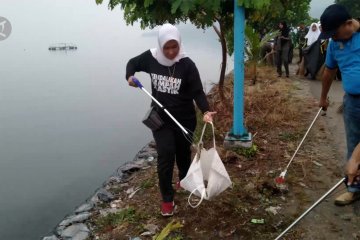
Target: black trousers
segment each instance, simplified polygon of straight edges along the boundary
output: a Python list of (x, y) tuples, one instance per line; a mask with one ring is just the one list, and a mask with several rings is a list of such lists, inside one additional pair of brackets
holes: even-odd
[[(165, 124), (163, 128), (153, 132), (154, 139), (155, 139), (158, 156), (157, 165), (157, 169), (159, 181), (160, 191), (164, 202), (172, 202), (174, 197), (174, 190), (172, 186), (173, 171), (175, 162), (175, 160), (179, 171), (179, 181), (185, 177), (189, 168), (191, 164), (191, 148), (190, 150), (191, 143), (185, 138), (184, 134), (179, 127), (172, 124)], [(196, 119), (192, 120), (186, 121), (186, 123), (182, 122), (182, 126), (183, 125), (192, 132), (195, 130), (196, 124)]]
[(276, 52), (277, 69), (278, 75), (282, 76), (282, 65), (284, 65), (286, 74), (286, 76), (289, 76), (289, 56), (290, 44), (288, 43), (286, 43), (279, 49)]
[(299, 48), (299, 63), (301, 63), (303, 56), (303, 50), (300, 46)]

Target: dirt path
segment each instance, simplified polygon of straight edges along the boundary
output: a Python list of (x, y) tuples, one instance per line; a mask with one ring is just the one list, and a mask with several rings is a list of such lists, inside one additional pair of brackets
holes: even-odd
[[(343, 172), (343, 166), (345, 162), (346, 143), (342, 115), (337, 112), (337, 108), (341, 105), (343, 94), (341, 83), (336, 81), (333, 85), (329, 95), (331, 104), (326, 117), (321, 117), (315, 125), (308, 139), (308, 145), (314, 145), (317, 150), (315, 154), (315, 160), (324, 166), (313, 168), (307, 174), (312, 177), (307, 178), (309, 182), (306, 182), (307, 187), (305, 189), (306, 200), (301, 207), (305, 210), (310, 206), (341, 179)], [(295, 229), (300, 230), (303, 239), (360, 239), (360, 203), (358, 202), (350, 206), (342, 207), (338, 207), (333, 204), (335, 197), (345, 191), (343, 184), (338, 189), (301, 221)], [(295, 76), (290, 79), (297, 81), (299, 88), (299, 93), (312, 95), (315, 99), (319, 99), (321, 88), (321, 82), (302, 79)], [(301, 194), (301, 190), (297, 189), (293, 194)], [(306, 143), (304, 147), (306, 150)]]

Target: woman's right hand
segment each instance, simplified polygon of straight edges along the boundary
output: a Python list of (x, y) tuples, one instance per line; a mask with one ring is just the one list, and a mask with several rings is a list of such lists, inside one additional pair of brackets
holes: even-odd
[(129, 86), (136, 87), (138, 86), (133, 82), (133, 76), (131, 76), (128, 78), (128, 82)]

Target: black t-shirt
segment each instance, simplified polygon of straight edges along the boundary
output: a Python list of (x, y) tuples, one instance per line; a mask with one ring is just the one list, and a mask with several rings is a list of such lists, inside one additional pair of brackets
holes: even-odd
[[(188, 57), (183, 58), (170, 67), (161, 65), (152, 55), (151, 51), (148, 50), (138, 56), (131, 59), (129, 61), (126, 68), (126, 79), (138, 72), (142, 71), (150, 74), (152, 91), (152, 95), (178, 120), (189, 120), (195, 118), (194, 99), (196, 104), (203, 113), (209, 110), (209, 105), (204, 92), (198, 70), (194, 62)], [(163, 112), (161, 114), (165, 121), (170, 121)]]

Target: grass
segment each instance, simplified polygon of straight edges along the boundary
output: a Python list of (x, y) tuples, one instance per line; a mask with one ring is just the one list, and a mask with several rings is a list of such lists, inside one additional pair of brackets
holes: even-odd
[(144, 189), (148, 189), (152, 187), (154, 187), (155, 184), (153, 179), (145, 179), (145, 180), (141, 182), (140, 187), (140, 188)]
[(254, 157), (254, 155), (255, 157), (258, 151), (258, 148), (256, 144), (254, 144), (249, 148), (239, 148), (232, 150), (236, 153), (245, 157), (249, 159)]
[(297, 132), (283, 132), (279, 133), (279, 139), (283, 141), (295, 141), (301, 137), (301, 133)]
[(111, 213), (103, 217), (99, 217), (95, 222), (96, 230), (96, 232), (102, 232), (106, 231), (110, 229), (114, 229), (117, 226), (125, 222), (134, 223), (136, 223), (141, 217), (136, 212), (134, 208), (130, 207), (125, 209), (124, 209), (117, 213)]

